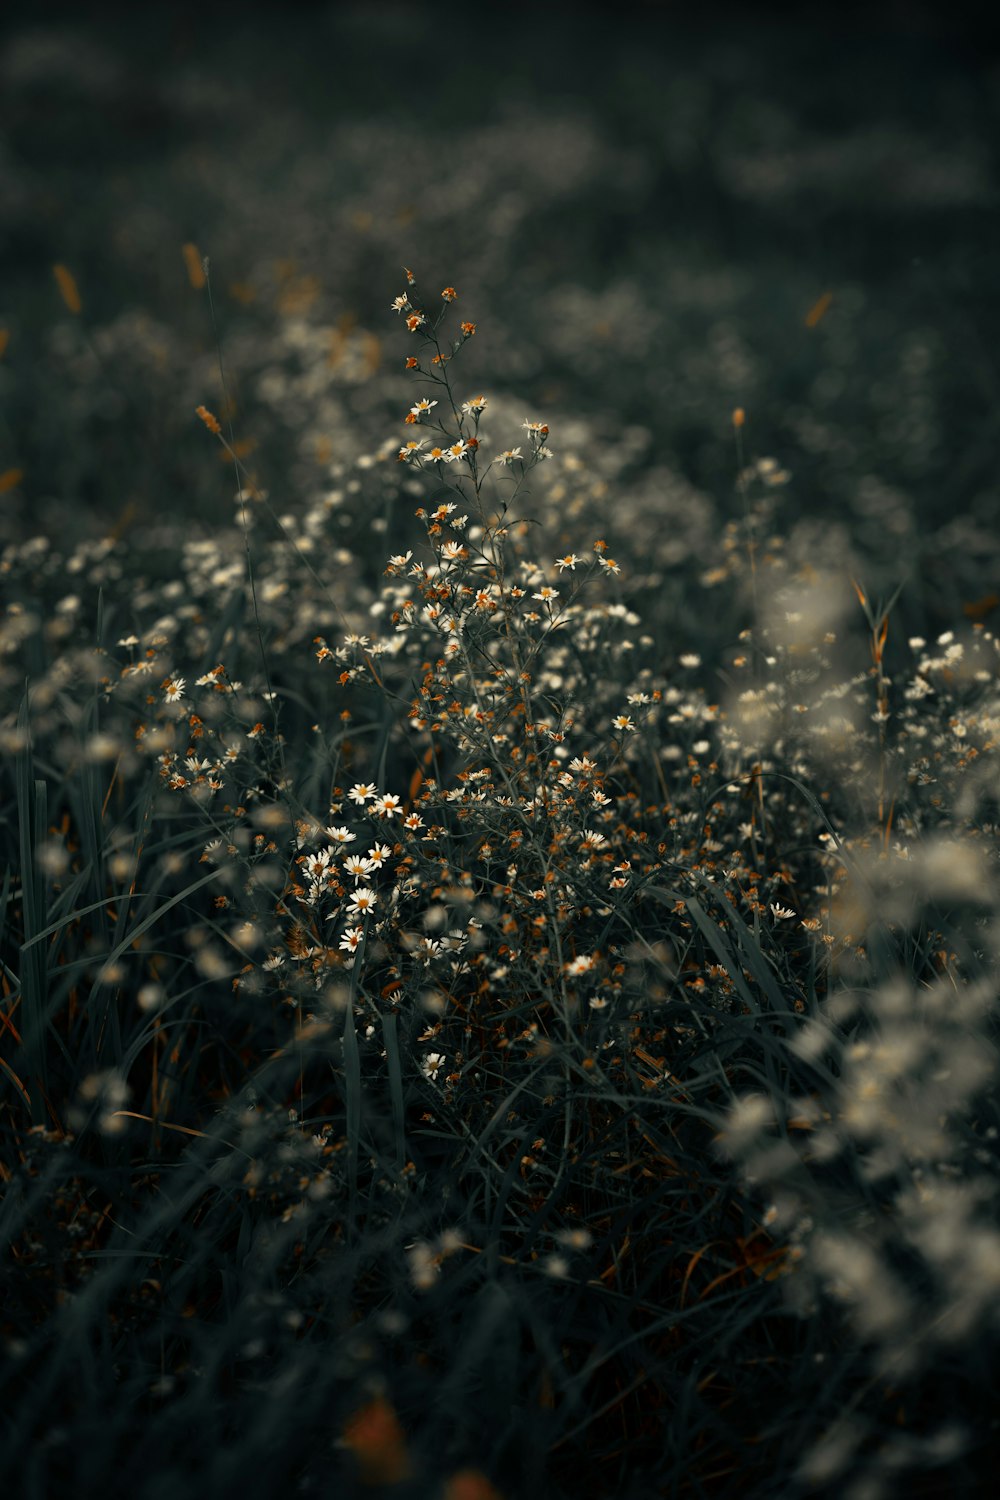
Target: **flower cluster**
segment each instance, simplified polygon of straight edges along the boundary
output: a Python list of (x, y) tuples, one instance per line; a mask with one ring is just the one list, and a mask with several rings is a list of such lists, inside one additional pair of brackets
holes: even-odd
[[(778, 461), (753, 458), (738, 475), (741, 515), (694, 545), (697, 612), (657, 585), (690, 556), (657, 530), (641, 546), (606, 501), (637, 450), (633, 434), (588, 453), (585, 424), (526, 418), (527, 405), (458, 380), (474, 323), (452, 324), (455, 287), (424, 299), (412, 270), (392, 306), (406, 344), (402, 427), (351, 464), (326, 457), (295, 505), (275, 511), (234, 435), (205, 407), (197, 413), (239, 478), (231, 525), (83, 542), (65, 554), (45, 537), (7, 546), (0, 563), (8, 600), (0, 626), (1, 681), (19, 692), (21, 658), (44, 661), (24, 708), (3, 718), (3, 746), (16, 761), (36, 882), (17, 908), (27, 960), (50, 938), (70, 946), (53, 1073), (81, 1052), (66, 1120), (128, 1144), (132, 1123), (201, 1142), (224, 1101), (238, 1163), (228, 1188), (305, 1318), (330, 1319), (327, 1264), (361, 1219), (380, 1249), (350, 1308), (374, 1340), (419, 1303), (505, 1269), (552, 1295), (583, 1280), (609, 1319), (621, 1298), (641, 1330), (671, 1311), (725, 1320), (731, 1294), (745, 1298), (748, 1369), (778, 1358), (770, 1315), (784, 1297), (810, 1329), (800, 1343), (835, 1349), (843, 1388), (920, 1390), (938, 1363), (990, 1338), (998, 1275), (992, 1051), (997, 883), (998, 640), (982, 620), (898, 641), (894, 612), (828, 569), (804, 570), (780, 538), (773, 506), (788, 477)], [(874, 1429), (832, 1422), (829, 1443), (805, 1446), (796, 1484), (854, 1473)], [(364, 366), (364, 344), (337, 356), (304, 326), (296, 336), (306, 385)], [(695, 496), (665, 481), (646, 503), (705, 522)], [(113, 1056), (110, 1024), (81, 1019), (80, 969), (95, 1017), (114, 1014), (124, 1045)], [(301, 389), (273, 374), (268, 400), (295, 404)], [(636, 1330), (657, 1370), (674, 1346)], [(45, 814), (43, 775), (68, 788)], [(570, 1360), (560, 1377), (575, 1402), (583, 1388)], [(52, 922), (42, 922), (36, 887), (52, 898)]]

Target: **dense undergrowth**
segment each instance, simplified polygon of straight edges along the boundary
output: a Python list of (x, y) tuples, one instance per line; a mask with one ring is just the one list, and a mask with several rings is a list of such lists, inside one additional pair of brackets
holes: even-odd
[[(469, 319), (466, 289), (427, 292), (409, 272), (390, 312), (407, 391), (399, 428), (367, 452), (327, 459), (324, 483), (275, 505), (222, 385), (198, 434), (230, 464), (233, 522), (196, 524), (164, 514), (62, 547), (52, 535), (11, 542), (4, 554), (2, 1157), (2, 1474), (23, 1495), (277, 1492), (473, 1497), (976, 1493), (994, 1457), (1000, 1234), (996, 1228), (997, 641), (973, 611), (943, 635), (899, 638), (894, 599), (870, 599), (862, 579), (787, 554), (780, 509), (795, 480), (773, 460), (754, 456), (742, 410), (733, 411), (734, 517), (686, 570), (686, 635), (628, 496), (554, 420), (466, 382), (463, 362), (490, 334)], [(322, 441), (321, 357), (302, 409), (302, 445)], [(71, 321), (80, 310), (74, 281), (58, 274)]]

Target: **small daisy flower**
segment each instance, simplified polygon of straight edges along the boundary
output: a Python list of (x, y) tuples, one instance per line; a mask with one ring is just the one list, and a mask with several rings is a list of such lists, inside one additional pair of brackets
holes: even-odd
[(556, 600), (559, 596), (559, 591), (547, 585), (540, 588), (542, 589), (532, 595), (532, 599), (544, 602), (551, 602)]
[(607, 840), (605, 835), (597, 831), (590, 829), (585, 829), (583, 839), (581, 845), (581, 849), (596, 849), (606, 844)]
[(339, 942), (339, 949), (352, 954), (356, 953), (364, 937), (363, 927), (353, 926), (346, 929)]
[(392, 851), (390, 847), (376, 842), (368, 851), (368, 857), (374, 869), (379, 869), (391, 855)]
[(372, 861), (365, 856), (357, 855), (348, 855), (343, 862), (343, 868), (345, 873), (357, 880), (367, 877), (375, 867)]
[(426, 321), (425, 316), (419, 312), (412, 312), (407, 316), (406, 321), (407, 326), (410, 332), (416, 332)]
[(622, 714), (615, 717), (612, 721), (613, 726), (620, 731), (625, 733), (634, 732), (635, 726), (630, 716)]
[(572, 977), (578, 976), (587, 972), (595, 966), (596, 958), (592, 955), (579, 955), (565, 965), (565, 972)]
[(308, 877), (313, 880), (320, 879), (327, 873), (332, 855), (330, 849), (324, 849), (316, 853), (308, 855), (304, 861), (303, 868)]
[(480, 415), (485, 409), (488, 403), (487, 399), (483, 394), (462, 403), (462, 412), (467, 415)]
[(777, 921), (782, 921), (792, 918), (796, 915), (793, 910), (783, 907), (776, 903), (771, 903), (770, 908), (773, 918)]
[(593, 1234), (588, 1230), (582, 1227), (562, 1230), (555, 1232), (554, 1238), (565, 1248), (578, 1251), (588, 1250), (593, 1241)]
[(409, 300), (404, 293), (394, 299), (390, 306), (390, 310), (400, 313), (409, 308)]
[(445, 1055), (434, 1052), (426, 1055), (421, 1064), (421, 1070), (425, 1077), (432, 1081), (436, 1080), (445, 1060)]
[(377, 904), (377, 893), (369, 887), (359, 887), (349, 897), (350, 916), (363, 916), (372, 912)]
[(360, 806), (378, 795), (378, 789), (374, 784), (366, 783), (358, 783), (353, 786), (348, 794), (349, 798)]
[(330, 826), (325, 828), (324, 832), (329, 839), (335, 843), (345, 845), (356, 840), (356, 835), (349, 830), (346, 826)]
[(569, 553), (562, 557), (555, 559), (555, 566), (561, 571), (569, 570), (574, 571), (576, 566), (581, 560), (577, 554), (573, 553)]
[(439, 446), (434, 446), (429, 451), (427, 455), (427, 461), (432, 463), (451, 462), (450, 454)]
[(390, 819), (398, 813), (400, 809), (401, 800), (399, 796), (392, 794), (385, 794), (375, 801), (373, 808), (377, 815)]
[(502, 466), (509, 466), (513, 461), (521, 459), (522, 455), (520, 447), (506, 450), (497, 455), (495, 461)]
[(447, 302), (453, 302), (457, 297), (457, 293), (454, 287), (448, 286), (443, 289), (441, 293), (441, 298)]
[(165, 700), (169, 703), (177, 702), (183, 695), (187, 679), (180, 677), (166, 679), (162, 685)]
[(430, 400), (423, 398), (410, 408), (410, 413), (418, 417), (430, 412), (438, 403), (437, 400)]
[(448, 449), (451, 461), (459, 459), (467, 453), (470, 445), (465, 440), (459, 440)]
[(398, 462), (412, 462), (418, 459), (422, 450), (426, 443), (426, 439), (420, 440), (410, 440), (404, 446), (400, 448), (397, 456)]

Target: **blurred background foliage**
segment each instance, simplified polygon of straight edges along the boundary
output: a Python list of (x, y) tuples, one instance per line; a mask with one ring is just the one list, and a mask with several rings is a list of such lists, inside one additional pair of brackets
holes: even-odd
[[(205, 524), (230, 515), (229, 479), (207, 458), (192, 406), (220, 401), (215, 339), (205, 297), (195, 292), (197, 257), (208, 255), (241, 443), (275, 502), (295, 507), (336, 466), (383, 442), (410, 392), (387, 377), (401, 365), (389, 303), (411, 264), (425, 285), (452, 283), (484, 335), (464, 373), (542, 415), (567, 446), (606, 456), (616, 524), (678, 569), (727, 518), (740, 514), (730, 412), (745, 407), (749, 455), (772, 455), (795, 476), (778, 522), (796, 558), (862, 569), (874, 587), (907, 586), (901, 608), (923, 623), (988, 612), (1000, 575), (992, 417), (999, 398), (1000, 303), (991, 284), (997, 233), (1000, 70), (983, 34), (926, 6), (825, 7), (816, 11), (744, 6), (519, 7), (452, 13), (437, 5), (363, 4), (278, 6), (9, 9), (0, 55), (0, 221), (3, 225), (0, 469), (7, 476), (0, 539), (141, 527), (164, 514)], [(72, 270), (83, 305), (78, 319), (66, 311), (51, 272), (57, 262)]]

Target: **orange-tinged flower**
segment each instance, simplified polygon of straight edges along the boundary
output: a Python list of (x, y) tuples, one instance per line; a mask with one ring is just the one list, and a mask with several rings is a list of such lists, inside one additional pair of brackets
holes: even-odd
[(193, 289), (199, 290), (203, 289), (206, 283), (206, 278), (203, 261), (195, 244), (187, 241), (182, 247), (182, 252), (190, 284)]
[(830, 308), (833, 300), (833, 293), (825, 290), (819, 297), (806, 314), (804, 321), (806, 327), (811, 329), (817, 326)]
[(457, 293), (454, 287), (448, 286), (442, 290), (441, 296), (445, 301), (452, 302), (457, 298)]
[(738, 407), (732, 412), (732, 421), (734, 428), (740, 428), (744, 425), (746, 418), (744, 408)]
[(70, 312), (76, 315), (80, 314), (82, 310), (82, 303), (76, 281), (69, 269), (64, 264), (55, 264), (52, 269), (60, 294), (65, 305)]
[(221, 435), (221, 426), (218, 420), (203, 404), (196, 408), (196, 413), (211, 433), (215, 435)]
[(452, 1475), (446, 1483), (443, 1500), (502, 1500), (500, 1493), (478, 1469), (464, 1469)]
[(343, 1434), (344, 1443), (353, 1453), (359, 1468), (361, 1481), (366, 1485), (390, 1485), (402, 1483), (412, 1475), (412, 1468), (402, 1428), (392, 1407), (384, 1397), (376, 1397), (358, 1410), (346, 1423)]
[(463, 336), (467, 338), (473, 336), (476, 332), (477, 325), (473, 322), (464, 322), (460, 325)]

